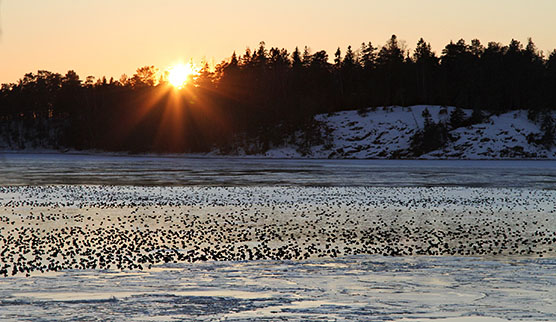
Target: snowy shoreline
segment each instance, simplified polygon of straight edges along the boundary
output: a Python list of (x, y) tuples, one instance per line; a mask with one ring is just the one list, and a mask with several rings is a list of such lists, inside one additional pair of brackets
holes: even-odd
[(556, 161), (556, 156), (548, 158), (453, 158), (449, 157), (443, 158), (420, 157), (412, 158), (382, 158), (378, 157), (360, 158), (353, 157), (339, 158), (314, 157), (306, 156), (277, 156), (261, 154), (257, 154), (249, 155), (245, 154), (241, 155), (235, 154), (219, 154), (212, 152), (204, 154), (198, 153), (144, 153), (116, 152), (89, 150), (75, 150), (63, 151), (52, 149), (26, 149), (22, 150), (0, 150), (0, 162), (3, 155), (45, 155), (106, 157), (139, 158), (163, 158), (186, 159), (216, 159), (277, 160), (307, 161), (314, 160), (334, 160), (338, 161), (345, 160), (393, 161), (518, 161)]
[[(419, 105), (408, 107), (380, 107), (316, 115), (314, 119), (321, 125), (321, 134), (325, 140), (321, 144), (308, 146), (300, 150), (301, 132), (295, 144), (272, 146), (265, 152), (250, 154), (245, 150), (256, 151), (255, 146), (260, 143), (254, 138), (246, 142), (236, 144), (231, 153), (222, 153), (216, 149), (206, 153), (157, 153), (151, 152), (139, 153), (86, 150), (35, 148), (13, 149), (0, 137), (0, 155), (9, 153), (50, 154), (73, 154), (115, 156), (208, 158), (227, 158), (302, 159), (357, 159), (380, 160), (388, 159), (405, 160), (556, 160), (556, 141), (552, 147), (543, 146), (539, 142), (543, 130), (539, 120), (531, 121), (526, 110), (516, 110), (498, 115), (485, 116), (483, 122), (454, 128), (450, 123), (450, 115), (457, 109), (453, 107)], [(447, 127), (450, 139), (439, 149), (415, 156), (411, 149), (411, 140), (415, 134), (423, 129), (425, 125), (424, 111), (430, 113), (430, 121)], [(472, 110), (461, 110), (465, 118), (472, 116)], [(24, 146), (31, 146), (33, 142), (24, 142)], [(35, 146), (41, 145), (36, 142)]]

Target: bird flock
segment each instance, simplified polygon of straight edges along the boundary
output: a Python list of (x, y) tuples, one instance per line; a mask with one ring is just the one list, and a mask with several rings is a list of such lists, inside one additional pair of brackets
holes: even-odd
[(74, 269), (121, 270), (141, 270), (165, 263), (208, 261), (279, 260), (298, 260), (364, 254), (378, 254), (388, 256), (428, 255), (475, 256), (522, 256), (543, 257), (556, 255), (556, 190), (449, 187), (281, 187), (277, 186), (227, 187), (175, 187), (57, 185), (53, 186), (0, 186), (0, 276), (29, 275), (33, 273)]

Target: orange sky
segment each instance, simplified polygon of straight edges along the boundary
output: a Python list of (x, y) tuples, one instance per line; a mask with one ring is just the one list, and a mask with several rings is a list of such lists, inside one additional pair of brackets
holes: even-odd
[(381, 45), (394, 33), (407, 42), (407, 48), (413, 48), (419, 37), (424, 37), (438, 53), (451, 40), (479, 38), (483, 43), (494, 40), (507, 44), (513, 37), (525, 43), (530, 35), (540, 49), (547, 52), (556, 47), (556, 0), (525, 1), (521, 0), (346, 0), (342, 1), (312, 0), (255, 1), (239, 0), (229, 1), (113, 0), (3, 0), (0, 4), (0, 23), (2, 30), (0, 41), (0, 83), (15, 82), (25, 73), (42, 69), (63, 73), (72, 68), (84, 79), (87, 75), (117, 77), (124, 73), (131, 75), (138, 66), (151, 65), (164, 69), (175, 63), (192, 59), (198, 63), (204, 58), (217, 63), (230, 56), (233, 51), (243, 52), (246, 46), (255, 47), (262, 39), (270, 46), (284, 47), (289, 50), (307, 45), (315, 51), (325, 48), (331, 57), (338, 45), (344, 48), (349, 44), (357, 48), (363, 41)]

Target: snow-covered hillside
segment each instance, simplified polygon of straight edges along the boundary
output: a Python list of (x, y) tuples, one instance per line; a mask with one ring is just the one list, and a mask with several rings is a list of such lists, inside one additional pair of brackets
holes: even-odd
[[(304, 145), (302, 149), (299, 143), (303, 141), (303, 134), (299, 133), (296, 143), (285, 146), (273, 147), (264, 153), (248, 156), (275, 158), (315, 158), (396, 159), (401, 158), (444, 159), (556, 159), (556, 146), (548, 150), (537, 141), (543, 133), (539, 122), (534, 122), (529, 119), (525, 110), (518, 110), (499, 115), (493, 115), (486, 117), (484, 122), (454, 129), (449, 124), (450, 114), (456, 109), (452, 107), (432, 106), (422, 105), (407, 107), (381, 107), (317, 115), (315, 119), (322, 125), (321, 129), (324, 139), (322, 144), (310, 146)], [(0, 151), (68, 151), (59, 142), (60, 133), (51, 129), (61, 128), (42, 123), (32, 127), (25, 127), (21, 123), (0, 127)], [(411, 138), (419, 131), (423, 130), (425, 122), (423, 115), (425, 108), (429, 111), (432, 122), (447, 124), (450, 138), (441, 149), (422, 154), (416, 154), (411, 149)], [(232, 147), (232, 155), (246, 157), (245, 143)], [(472, 110), (463, 110), (464, 117), (469, 118), (472, 114)], [(223, 154), (216, 149), (207, 156), (219, 156)], [(253, 138), (250, 144), (261, 145), (257, 138)]]
[[(311, 147), (310, 152), (304, 157), (315, 158), (404, 158), (411, 157), (410, 144), (412, 136), (424, 127), (423, 110), (428, 109), (434, 122), (448, 122), (450, 114), (455, 108), (436, 106), (414, 106), (410, 107), (386, 107), (363, 111), (345, 111), (330, 115), (326, 114), (317, 115), (316, 119), (329, 129), (330, 143)], [(556, 159), (556, 147), (548, 150), (541, 145), (528, 142), (528, 136), (541, 134), (540, 126), (529, 120), (526, 111), (518, 110), (495, 116), (491, 116), (483, 123), (450, 130), (453, 140), (449, 141), (443, 149), (430, 152), (418, 157), (431, 159)], [(296, 149), (291, 147), (273, 148), (264, 154), (268, 157), (303, 157)], [(464, 109), (465, 114), (469, 117), (473, 111)]]

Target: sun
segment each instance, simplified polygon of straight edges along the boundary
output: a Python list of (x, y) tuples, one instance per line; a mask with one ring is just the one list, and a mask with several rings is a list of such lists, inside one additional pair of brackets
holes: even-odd
[(168, 80), (171, 85), (177, 88), (181, 88), (185, 86), (185, 84), (189, 81), (191, 77), (195, 75), (197, 72), (192, 64), (179, 64), (172, 67), (168, 70)]

